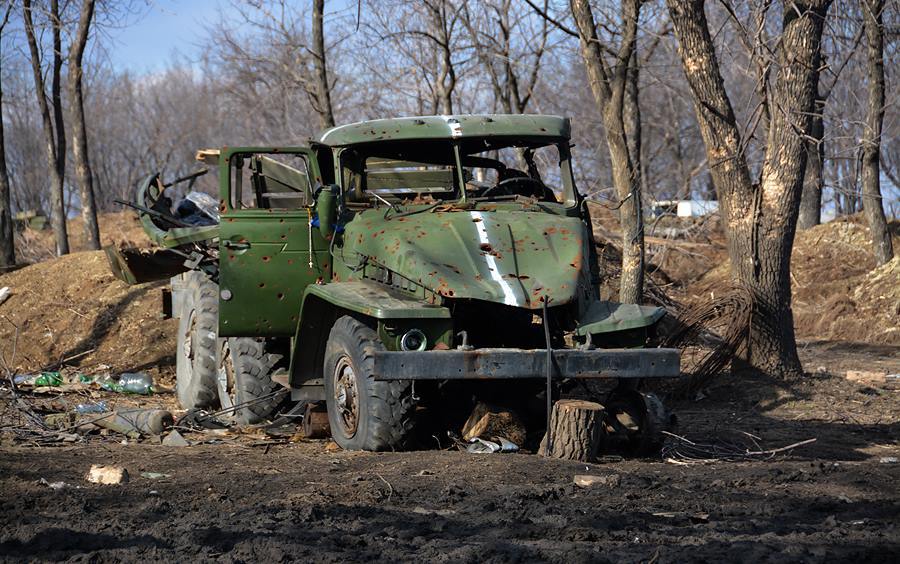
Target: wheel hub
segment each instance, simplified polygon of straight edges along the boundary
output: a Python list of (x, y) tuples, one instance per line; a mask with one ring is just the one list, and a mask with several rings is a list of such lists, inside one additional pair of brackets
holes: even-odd
[(359, 417), (359, 397), (356, 377), (349, 358), (342, 356), (335, 367), (334, 376), (334, 397), (338, 412), (338, 421), (345, 435), (349, 438), (354, 436), (357, 430)]

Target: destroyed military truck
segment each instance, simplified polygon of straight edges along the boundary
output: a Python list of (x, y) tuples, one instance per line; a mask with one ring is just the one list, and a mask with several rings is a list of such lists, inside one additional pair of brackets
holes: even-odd
[(256, 422), (273, 416), (288, 388), (291, 401), (324, 402), (333, 439), (344, 449), (389, 450), (405, 448), (431, 407), (448, 407), (460, 398), (459, 384), (479, 382), (510, 397), (524, 394), (548, 406), (562, 383), (580, 379), (613, 378), (619, 382), (604, 403), (631, 410), (630, 440), (640, 445), (654, 440), (660, 411), (636, 388), (639, 380), (679, 375), (678, 351), (644, 346), (665, 311), (655, 307), (616, 303), (600, 299), (601, 280), (587, 205), (575, 187), (570, 150), (570, 124), (568, 118), (533, 115), (458, 115), (373, 120), (332, 128), (299, 147), (230, 147), (198, 153), (198, 159), (218, 168), (218, 202), (177, 196), (204, 171), (166, 184), (158, 172), (143, 179), (132, 202), (148, 235), (162, 248), (154, 253), (109, 249), (114, 273), (132, 283), (172, 277), (171, 314), (179, 319), (177, 355), (177, 396), (183, 408), (231, 409), (239, 421)]

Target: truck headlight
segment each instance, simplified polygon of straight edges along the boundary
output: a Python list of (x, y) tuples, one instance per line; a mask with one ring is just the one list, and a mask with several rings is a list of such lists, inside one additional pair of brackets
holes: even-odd
[(425, 350), (427, 343), (426, 335), (420, 329), (412, 329), (403, 334), (400, 340), (400, 348), (404, 351), (420, 351)]

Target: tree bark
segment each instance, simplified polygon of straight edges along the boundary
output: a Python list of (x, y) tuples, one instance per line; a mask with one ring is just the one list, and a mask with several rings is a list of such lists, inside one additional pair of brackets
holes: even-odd
[(818, 78), (818, 66), (822, 29), (830, 0), (811, 0), (804, 4), (793, 3), (784, 8), (782, 34), (776, 50), (774, 84), (770, 92), (771, 113), (764, 162), (759, 183), (752, 183), (735, 117), (720, 71), (702, 0), (667, 0), (687, 80), (690, 87), (712, 177), (716, 187), (725, 224), (733, 280), (747, 288), (752, 295), (753, 321), (747, 359), (751, 365), (769, 374), (788, 376), (803, 375), (797, 352), (791, 307), (790, 262), (806, 163), (806, 149), (803, 135), (808, 134)]
[[(31, 0), (23, 0), (24, 26), (30, 53), (30, 58), (36, 95), (41, 116), (45, 143), (45, 151), (48, 167), (48, 175), (50, 180), (51, 222), (55, 235), (57, 256), (69, 253), (64, 196), (64, 175), (65, 159), (64, 155), (60, 158), (58, 151), (65, 151), (65, 140), (63, 134), (61, 147), (59, 133), (62, 126), (61, 104), (57, 105), (59, 81), (58, 74), (61, 68), (61, 58), (58, 52), (54, 54), (53, 81), (56, 89), (54, 97), (54, 113), (57, 117), (57, 125), (55, 129), (51, 116), (51, 111), (47, 101), (40, 54), (35, 36)], [(56, 0), (51, 4), (58, 8)], [(59, 18), (54, 18), (54, 27)]]
[[(11, 205), (10, 183), (6, 161), (6, 156), (3, 123), (3, 111), (2, 69), (0, 69), (0, 273), (4, 267), (9, 267), (15, 265), (15, 255), (14, 234)], [(8, 22), (13, 3), (7, 5), (0, 29), (0, 40), (2, 40), (2, 31)], [(0, 54), (0, 62), (2, 62), (2, 54)], [(2, 41), (0, 41), (0, 47), (2, 47)]]
[(324, 8), (325, 0), (313, 0), (313, 15), (312, 24), (314, 69), (316, 73), (317, 99), (318, 105), (316, 109), (323, 129), (334, 127), (335, 122), (331, 97), (331, 88), (328, 78), (326, 62), (326, 53), (324, 35)]
[(93, 175), (90, 163), (84, 110), (83, 89), (83, 57), (88, 39), (95, 6), (95, 0), (84, 0), (81, 9), (78, 28), (70, 49), (68, 73), (70, 102), (72, 106), (72, 114), (73, 158), (79, 187), (81, 202), (81, 212), (88, 249), (100, 250), (100, 236), (93, 185)]
[(824, 123), (823, 116), (826, 100), (817, 94), (815, 108), (811, 123), (810, 136), (806, 146), (807, 152), (807, 164), (804, 183), (799, 212), (797, 228), (802, 231), (820, 224), (821, 220), (822, 193), (824, 186)]
[(894, 255), (891, 237), (884, 211), (880, 183), (880, 155), (883, 119), (885, 111), (884, 35), (883, 14), (885, 7), (885, 0), (865, 0), (863, 9), (865, 30), (867, 41), (868, 104), (862, 155), (862, 195), (863, 209), (871, 232), (873, 249), (877, 265), (882, 265), (892, 261)]
[(642, 226), (640, 179), (630, 156), (623, 115), (627, 74), (635, 44), (640, 0), (623, 0), (622, 15), (623, 36), (614, 67), (610, 68), (605, 61), (601, 44), (596, 33), (596, 26), (589, 0), (570, 0), (570, 7), (574, 17), (580, 40), (582, 54), (595, 103), (602, 116), (611, 160), (613, 182), (619, 199), (620, 222), (622, 229), (622, 272), (620, 282), (619, 301), (625, 303), (640, 303), (643, 291), (644, 263), (644, 236)]
[(548, 430), (550, 437), (550, 445), (545, 434), (538, 451), (542, 456), (588, 462), (595, 461), (603, 444), (604, 430), (603, 420), (605, 412), (603, 406), (597, 403), (583, 400), (565, 399), (556, 402), (552, 407)]

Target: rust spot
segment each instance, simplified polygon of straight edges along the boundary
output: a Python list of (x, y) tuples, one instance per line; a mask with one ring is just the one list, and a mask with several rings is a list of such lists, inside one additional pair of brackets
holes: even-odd
[(232, 254), (229, 255), (229, 260), (235, 260), (236, 256)]
[(482, 220), (481, 218), (477, 218), (477, 217), (472, 219), (473, 222), (481, 222)]
[(510, 273), (511, 274), (506, 274), (505, 277), (521, 280), (526, 280), (530, 278), (530, 276), (526, 275), (518, 275)]
[(259, 288), (265, 288), (266, 284), (264, 282), (260, 282), (258, 285)]
[(292, 265), (294, 261), (293, 259), (287, 259), (287, 263), (288, 265)]
[(263, 256), (262, 259), (263, 262), (269, 262), (271, 260), (270, 257), (266, 256)]
[(487, 243), (482, 243), (479, 248), (484, 252), (487, 253), (492, 253), (493, 249), (491, 245)]
[(279, 223), (283, 223), (286, 221), (282, 218), (280, 218), (279, 221)]
[(283, 300), (284, 299), (284, 295), (283, 293), (279, 293), (278, 292), (277, 297), (279, 300)]

